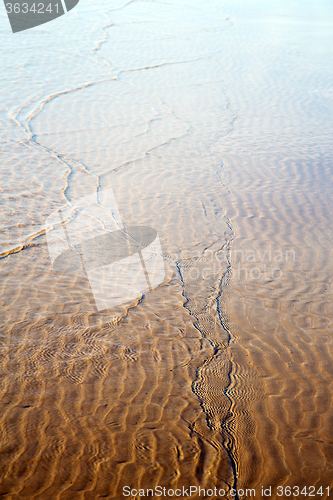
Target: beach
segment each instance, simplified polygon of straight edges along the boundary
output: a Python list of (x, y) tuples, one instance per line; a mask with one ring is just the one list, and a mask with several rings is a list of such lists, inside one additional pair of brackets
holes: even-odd
[[(330, 499), (333, 494), (333, 299), (332, 164), (333, 152), (333, 8), (328, 0), (316, 2), (210, 1), (179, 2), (82, 0), (69, 13), (43, 25), (13, 35), (4, 7), (0, 16), (2, 41), (0, 100), (1, 167), (0, 172), (0, 336), (1, 340), (0, 451), (0, 498), (8, 500), (84, 500), (159, 497), (231, 499), (292, 497)], [(81, 233), (99, 235), (141, 227), (151, 228), (140, 234), (142, 249), (124, 272), (104, 273), (97, 269), (107, 263), (108, 251), (92, 242), (75, 266), (71, 256), (83, 242)], [(59, 260), (65, 246), (73, 252)], [(129, 275), (134, 292), (127, 296)]]

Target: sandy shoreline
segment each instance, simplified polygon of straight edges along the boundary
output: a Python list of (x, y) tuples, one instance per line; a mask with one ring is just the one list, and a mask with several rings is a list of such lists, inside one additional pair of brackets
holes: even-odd
[[(0, 312), (1, 360), (0, 435), (0, 497), (9, 500), (85, 500), (101, 498), (125, 498), (123, 487), (145, 490), (159, 486), (171, 489), (196, 487), (225, 490), (225, 498), (246, 498), (246, 489), (254, 489), (257, 497), (286, 498), (290, 487), (323, 499), (329, 498), (328, 488), (333, 488), (332, 369), (332, 120), (331, 72), (333, 11), (325, 0), (312, 10), (311, 4), (220, 2), (169, 5), (157, 2), (98, 2), (97, 7), (89, 1), (78, 5), (72, 12), (39, 28), (13, 35), (4, 15), (0, 21), (6, 52), (2, 63), (5, 77), (1, 84), (0, 132), (3, 140), (1, 178)], [(78, 206), (84, 197), (95, 196), (99, 205), (102, 194), (112, 189), (123, 225), (155, 228), (166, 273), (158, 286), (113, 309), (98, 312), (90, 282), (69, 265), (60, 273), (51, 268), (46, 219), (67, 204)], [(106, 223), (92, 211), (91, 225)], [(76, 215), (66, 223), (69, 236), (76, 222)], [(191, 498), (203, 498), (195, 491)]]

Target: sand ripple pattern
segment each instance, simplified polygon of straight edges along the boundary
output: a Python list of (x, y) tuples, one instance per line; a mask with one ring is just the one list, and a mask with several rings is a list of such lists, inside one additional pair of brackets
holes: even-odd
[[(288, 2), (200, 2), (127, 2), (86, 1), (58, 22), (31, 31), (30, 38), (6, 38), (7, 61), (1, 91), (6, 98), (0, 111), (0, 129), (4, 142), (1, 178), (0, 318), (1, 356), (0, 431), (0, 497), (9, 500), (94, 500), (100, 498), (123, 498), (122, 488), (184, 487), (257, 488), (273, 486), (273, 499), (277, 499), (277, 485), (333, 487), (332, 370), (333, 299), (332, 276), (332, 66), (331, 10), (324, 0), (315, 13)], [(158, 288), (117, 310), (96, 312), (90, 286), (84, 276), (53, 271), (47, 249), (45, 220), (49, 214), (66, 203), (112, 187), (124, 225), (154, 226), (162, 243), (167, 278)]]

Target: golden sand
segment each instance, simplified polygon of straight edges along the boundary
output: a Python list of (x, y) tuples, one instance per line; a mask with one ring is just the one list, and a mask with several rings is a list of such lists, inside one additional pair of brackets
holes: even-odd
[[(322, 61), (331, 56), (330, 11), (324, 2), (317, 17), (299, 7), (273, 4), (271, 12), (261, 2), (242, 3), (176, 5), (148, 2), (94, 6), (90, 1), (64, 17), (16, 39), (7, 36), (8, 54), (18, 58), (17, 68), (9, 71), (9, 81), (17, 82), (20, 69), (32, 72), (7, 94), (8, 107), (1, 117), (1, 133), (5, 141), (0, 179), (2, 237), (0, 267), (1, 396), (0, 401), (0, 499), (13, 500), (87, 500), (124, 498), (123, 487), (149, 489), (158, 485), (170, 489), (195, 487), (225, 489), (227, 499), (234, 498), (231, 489), (255, 489), (257, 498), (263, 498), (262, 489), (272, 488), (271, 499), (288, 498), (277, 487), (323, 488), (321, 499), (329, 498), (327, 487), (333, 488), (332, 367), (332, 157), (332, 100), (329, 96), (329, 71)], [(66, 203), (112, 188), (124, 224), (154, 227), (160, 237), (166, 277), (157, 288), (111, 310), (97, 311), (88, 279), (68, 266), (60, 272), (52, 269), (47, 242), (47, 217)], [(48, 35), (45, 49), (34, 52)], [(19, 50), (25, 39), (25, 53)]]

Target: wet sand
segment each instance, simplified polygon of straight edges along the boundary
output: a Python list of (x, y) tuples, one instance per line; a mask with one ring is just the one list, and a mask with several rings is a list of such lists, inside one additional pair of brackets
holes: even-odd
[[(225, 489), (227, 499), (234, 498), (231, 489), (255, 489), (257, 498), (265, 498), (261, 489), (273, 488), (270, 498), (288, 498), (286, 490), (280, 496), (278, 487), (315, 488), (316, 498), (329, 499), (333, 489), (332, 361), (332, 138), (332, 7), (324, 0), (316, 6), (276, 2), (268, 6), (263, 2), (184, 2), (175, 4), (154, 2), (98, 2), (97, 6), (89, 1), (78, 5), (71, 13), (39, 28), (13, 35), (3, 15), (0, 26), (6, 49), (2, 64), (0, 131), (3, 140), (0, 193), (1, 201), (0, 296), (1, 376), (0, 423), (0, 497), (9, 500), (85, 500), (103, 498), (124, 499), (123, 486), (147, 489), (159, 485), (168, 489), (196, 487)], [(47, 217), (57, 209), (112, 188), (124, 226), (142, 225), (154, 228), (160, 239), (166, 274), (161, 285), (114, 309), (97, 311), (89, 281), (80, 273), (53, 270), (47, 243)]]

